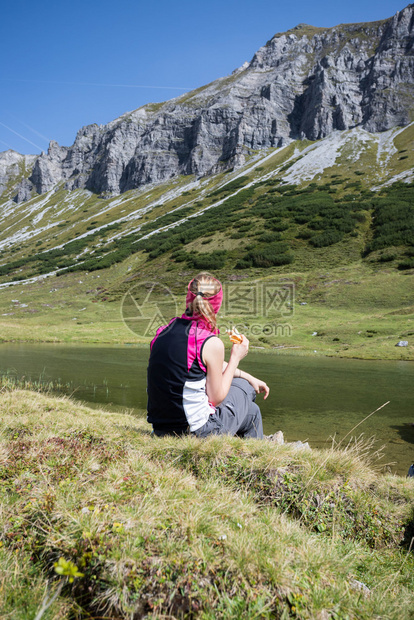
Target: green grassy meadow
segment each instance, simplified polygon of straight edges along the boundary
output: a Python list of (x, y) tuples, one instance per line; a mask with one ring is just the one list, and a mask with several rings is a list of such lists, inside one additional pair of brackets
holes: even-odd
[(149, 424), (136, 416), (90, 409), (67, 398), (13, 389), (4, 384), (0, 392), (1, 507), (0, 548), (0, 617), (29, 620), (40, 614), (45, 619), (104, 618), (304, 618), (369, 619), (376, 617), (402, 620), (412, 617), (413, 599), (412, 512), (414, 489), (412, 480), (378, 473), (370, 447), (358, 440), (329, 450), (305, 451), (261, 441), (216, 436), (202, 441), (192, 437), (151, 439)]
[[(303, 274), (285, 272), (268, 277), (266, 281), (278, 282), (281, 277), (295, 283), (296, 302), (292, 316), (246, 317), (221, 313), (218, 320), (220, 325), (237, 324), (247, 334), (252, 346), (284, 353), (353, 357), (369, 359), (413, 359), (414, 308), (408, 283), (410, 276), (396, 270), (385, 269), (374, 273), (367, 266), (358, 265), (336, 269), (328, 272), (316, 270)], [(98, 290), (103, 280), (103, 273), (71, 274), (30, 284), (14, 286), (2, 291), (0, 298), (0, 316), (0, 331), (0, 341), (88, 343), (149, 343), (150, 338), (131, 331), (120, 315), (122, 298), (130, 286), (136, 285), (136, 279), (125, 284), (122, 279), (125, 266), (120, 265), (110, 269), (121, 289)], [(165, 272), (156, 279), (172, 289), (177, 299), (179, 312), (184, 312), (185, 286), (193, 272), (182, 274), (177, 270), (172, 284), (172, 272)], [(409, 347), (395, 347), (400, 340), (408, 340)], [(215, 272), (225, 282), (230, 282), (226, 273)], [(243, 284), (260, 281), (247, 278), (242, 280)], [(269, 331), (268, 325), (281, 326)], [(228, 338), (222, 333), (225, 343)]]
[[(221, 279), (225, 286), (239, 282), (243, 286), (292, 283), (295, 288), (294, 313), (264, 312), (260, 307), (253, 318), (234, 310), (221, 313), (221, 324), (239, 324), (251, 341), (251, 346), (288, 353), (381, 359), (413, 359), (414, 222), (413, 218), (414, 184), (409, 180), (414, 157), (411, 148), (414, 124), (381, 135), (351, 131), (318, 143), (306, 141), (292, 143), (282, 148), (248, 154), (244, 167), (201, 179), (184, 176), (162, 185), (130, 191), (118, 197), (97, 196), (84, 190), (65, 192), (62, 188), (8, 209), (8, 228), (0, 234), (0, 304), (0, 341), (149, 343), (149, 339), (130, 330), (121, 317), (122, 298), (133, 288), (155, 281), (174, 293), (181, 312), (187, 283), (199, 270), (208, 270)], [(408, 347), (396, 347), (400, 340), (408, 341)]]
[[(0, 524), (0, 617), (14, 620), (180, 618), (227, 619), (252, 618), (339, 620), (408, 619), (413, 617), (413, 480), (380, 473), (372, 442), (355, 439), (327, 450), (300, 451), (291, 445), (226, 437), (153, 439), (143, 417), (92, 409), (68, 399), (17, 387), (46, 389), (38, 383), (0, 377)], [(226, 346), (230, 346), (224, 328), (236, 324), (254, 347), (274, 355), (321, 355), (370, 359), (414, 360), (414, 317), (413, 124), (380, 136), (352, 130), (316, 143), (294, 142), (281, 149), (247, 153), (245, 166), (200, 179), (181, 177), (161, 185), (133, 190), (117, 197), (98, 196), (84, 190), (66, 192), (62, 187), (17, 206), (12, 200), (15, 180), (11, 181), (0, 202), (7, 224), (0, 232), (0, 349), (5, 342), (126, 343), (147, 346), (150, 339), (122, 317), (123, 302), (133, 293), (145, 294), (156, 283), (152, 299), (154, 309), (174, 297), (178, 314), (183, 313), (187, 282), (200, 270), (209, 270), (224, 283), (224, 289), (264, 291), (266, 286), (295, 292), (287, 304), (265, 308), (262, 300), (250, 314), (240, 306), (223, 305), (218, 319)]]

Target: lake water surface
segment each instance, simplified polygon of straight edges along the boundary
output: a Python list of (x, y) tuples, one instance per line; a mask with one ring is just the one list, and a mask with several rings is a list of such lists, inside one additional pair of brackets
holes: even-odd
[[(281, 429), (287, 441), (308, 440), (312, 447), (330, 447), (333, 435), (338, 441), (369, 414), (384, 403), (390, 401), (388, 405), (373, 415), (353, 432), (353, 437), (362, 433), (367, 437), (376, 436), (379, 445), (385, 445), (383, 463), (395, 463), (390, 467), (393, 472), (405, 475), (414, 458), (414, 363), (401, 361), (371, 361), (292, 356), (250, 350), (248, 357), (240, 364), (243, 369), (265, 380), (271, 388), (270, 396), (265, 402), (260, 394), (257, 400), (262, 410), (265, 433), (269, 434)], [(146, 370), (149, 349), (133, 346), (121, 346), (3, 343), (0, 347), (0, 373), (37, 380), (58, 381), (67, 385), (66, 392), (94, 406), (103, 405), (108, 409), (121, 410), (132, 409), (141, 415), (146, 406)]]

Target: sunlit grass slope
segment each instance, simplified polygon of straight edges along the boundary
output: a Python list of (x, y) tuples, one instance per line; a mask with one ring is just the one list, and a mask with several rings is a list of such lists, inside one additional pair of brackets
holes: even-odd
[[(148, 342), (123, 324), (121, 313), (122, 298), (131, 288), (155, 281), (167, 287), (181, 300), (187, 278), (202, 269), (212, 271), (225, 282), (242, 282), (251, 286), (265, 282), (294, 281), (297, 303), (293, 317), (270, 317), (274, 325), (282, 322), (282, 328), (271, 333), (251, 333), (252, 346), (354, 357), (400, 359), (414, 359), (412, 279), (414, 272), (414, 198), (412, 138), (414, 125), (372, 135), (360, 129), (335, 133), (320, 142), (296, 141), (282, 148), (250, 153), (243, 167), (201, 179), (181, 177), (164, 184), (129, 191), (117, 197), (98, 196), (84, 190), (65, 192), (62, 188), (18, 205), (9, 200), (0, 204), (0, 212), (7, 223), (0, 231), (0, 341), (15, 340), (77, 342)], [(244, 317), (234, 314), (224, 318), (243, 327)], [(268, 317), (258, 314), (256, 323), (263, 327)], [(409, 342), (406, 348), (395, 347), (401, 339)]]
[(269, 442), (221, 437), (201, 441), (193, 438), (153, 440), (145, 421), (129, 415), (92, 410), (71, 400), (4, 388), (0, 396), (1, 424), (0, 617), (29, 620), (60, 591), (42, 618), (264, 618), (409, 618), (413, 607), (414, 564), (411, 552), (413, 481), (378, 474), (366, 460), (364, 445), (357, 442), (328, 451), (299, 451), (290, 446), (277, 446)]

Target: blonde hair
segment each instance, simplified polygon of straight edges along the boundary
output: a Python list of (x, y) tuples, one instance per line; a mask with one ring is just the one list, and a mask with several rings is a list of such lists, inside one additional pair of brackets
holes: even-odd
[[(208, 298), (217, 294), (221, 288), (221, 283), (210, 274), (206, 272), (202, 272), (195, 277), (190, 283), (189, 290), (197, 296), (191, 301), (186, 310), (186, 315), (191, 316), (198, 317), (204, 320), (210, 328), (214, 331), (217, 329), (217, 318), (212, 306), (208, 300)], [(201, 292), (204, 295), (196, 295)]]

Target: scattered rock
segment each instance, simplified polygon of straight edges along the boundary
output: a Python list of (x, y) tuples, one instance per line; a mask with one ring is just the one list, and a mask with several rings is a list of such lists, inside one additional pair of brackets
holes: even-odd
[(355, 579), (351, 579), (349, 582), (350, 587), (355, 590), (361, 591), (364, 595), (365, 596), (369, 596), (371, 592), (369, 588), (362, 582)]
[(285, 442), (283, 432), (279, 430), (275, 433), (270, 435), (265, 435), (264, 438), (269, 441), (277, 445), (287, 445), (299, 450), (312, 450), (308, 442), (297, 441), (293, 442)]
[(402, 340), (398, 342), (395, 346), (400, 347), (407, 347), (408, 345), (408, 341), (404, 340)]
[(311, 450), (311, 448), (308, 442), (296, 441), (288, 444), (290, 445), (296, 449), (301, 450)]
[(273, 434), (266, 436), (266, 439), (278, 445), (283, 445), (284, 443), (284, 437), (283, 432), (279, 430), (274, 434)]

